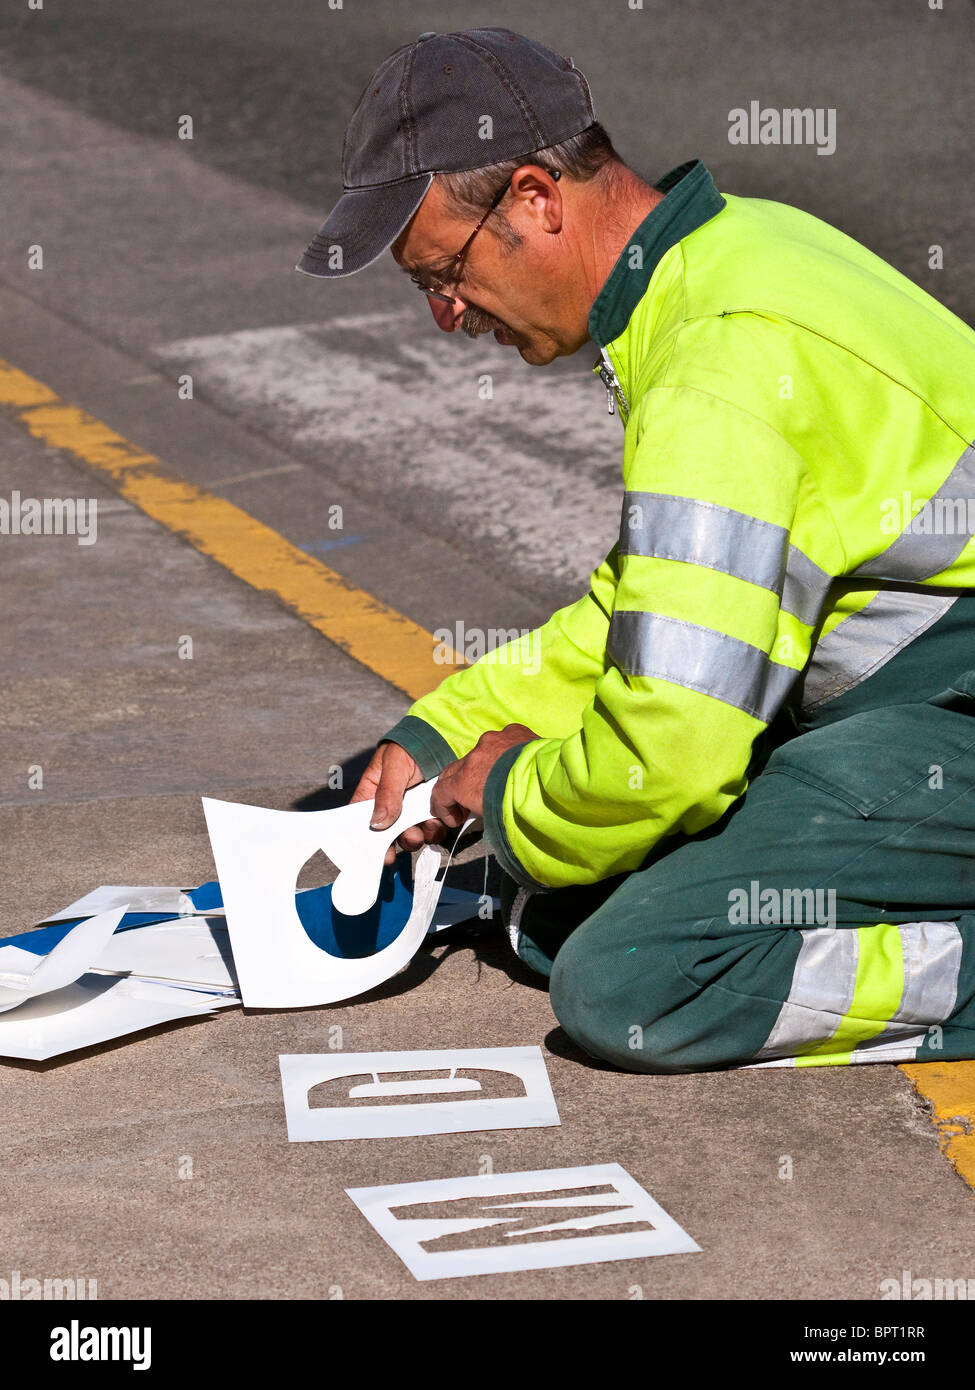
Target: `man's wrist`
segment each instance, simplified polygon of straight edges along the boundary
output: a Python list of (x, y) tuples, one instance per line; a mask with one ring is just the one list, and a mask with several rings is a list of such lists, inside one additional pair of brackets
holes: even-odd
[(457, 758), (457, 754), (435, 728), (417, 716), (406, 714), (379, 742), (392, 742), (403, 748), (414, 760), (424, 780), (432, 779)]

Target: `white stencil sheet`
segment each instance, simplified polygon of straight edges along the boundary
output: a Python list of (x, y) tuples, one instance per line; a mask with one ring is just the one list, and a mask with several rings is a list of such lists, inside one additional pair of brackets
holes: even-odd
[[(378, 1187), (346, 1189), (348, 1196), (417, 1280), (550, 1268), (700, 1251), (700, 1247), (618, 1163), (580, 1167), (450, 1178)], [(477, 1232), (493, 1233), (489, 1243)]]
[[(560, 1125), (560, 1121), (541, 1049), (537, 1046), (518, 1047), (354, 1053), (286, 1054), (279, 1057), (289, 1139), (295, 1141), (378, 1138)], [(347, 1104), (309, 1106), (309, 1091), (321, 1083), (355, 1078), (357, 1084), (344, 1087)], [(507, 1095), (478, 1097), (488, 1072), (505, 1074)], [(414, 1103), (375, 1105), (375, 1099), (411, 1096), (424, 1097)], [(481, 1071), (482, 1077), (456, 1077), (456, 1071)], [(403, 1078), (403, 1072), (429, 1075)], [(446, 1077), (435, 1075), (444, 1071), (451, 1073)], [(362, 1075), (372, 1078), (363, 1084)]]

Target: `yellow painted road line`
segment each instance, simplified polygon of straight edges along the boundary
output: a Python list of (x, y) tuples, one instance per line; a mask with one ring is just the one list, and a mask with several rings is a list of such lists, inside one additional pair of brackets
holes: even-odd
[(933, 1121), (938, 1131), (942, 1151), (969, 1186), (975, 1189), (975, 1061), (904, 1063), (900, 1068), (909, 1078), (920, 1095), (931, 1104)]
[[(49, 387), (0, 359), (0, 408), (38, 440), (67, 452), (83, 464), (104, 476), (121, 496), (257, 590), (273, 594), (302, 619), (360, 663), (415, 699), (434, 689), (444, 677), (443, 665), (434, 661), (434, 637), (424, 628), (359, 588), (238, 507), (179, 477), (166, 465), (84, 411), (60, 399)], [(454, 654), (452, 670), (465, 663)], [(451, 656), (440, 647), (441, 661)]]

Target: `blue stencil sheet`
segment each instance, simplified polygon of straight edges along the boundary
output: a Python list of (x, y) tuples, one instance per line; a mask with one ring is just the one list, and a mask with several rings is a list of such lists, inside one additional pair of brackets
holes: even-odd
[[(410, 854), (398, 854), (394, 867), (384, 867), (378, 900), (369, 911), (356, 917), (349, 917), (334, 910), (331, 900), (331, 884), (296, 894), (296, 909), (305, 931), (314, 943), (331, 955), (347, 958), (362, 958), (384, 948), (400, 934), (412, 910), (412, 864)], [(60, 922), (19, 935), (0, 939), (0, 945), (15, 945), (39, 956), (47, 955), (83, 917)], [(222, 908), (223, 902), (218, 881), (211, 881), (189, 891), (188, 895), (197, 909), (203, 911)], [(150, 913), (125, 913), (116, 932), (169, 921), (193, 920), (183, 915)]]
[(305, 931), (314, 944), (331, 955), (343, 958), (361, 958), (371, 955), (387, 946), (399, 936), (411, 913), (413, 902), (412, 864), (410, 855), (406, 853), (397, 856), (394, 866), (384, 868), (377, 902), (365, 913), (352, 917), (339, 913), (332, 904), (332, 886), (328, 885), (296, 894), (296, 909)]

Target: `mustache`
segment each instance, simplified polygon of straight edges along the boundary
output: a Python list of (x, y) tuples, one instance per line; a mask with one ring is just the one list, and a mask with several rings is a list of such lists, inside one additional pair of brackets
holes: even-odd
[(486, 332), (505, 327), (498, 319), (475, 307), (471, 306), (466, 309), (461, 321), (461, 328), (468, 337), (475, 338)]

